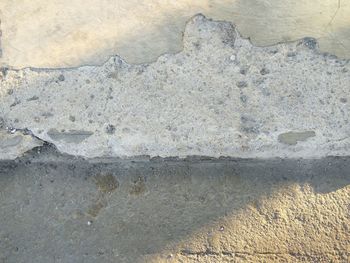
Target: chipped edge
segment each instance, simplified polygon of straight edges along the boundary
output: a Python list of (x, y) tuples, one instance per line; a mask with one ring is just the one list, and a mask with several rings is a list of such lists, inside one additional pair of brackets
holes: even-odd
[[(37, 72), (62, 72), (71, 71), (83, 68), (102, 68), (112, 59), (117, 60), (129, 66), (148, 66), (156, 63), (161, 59), (168, 56), (173, 56), (182, 52), (185, 50), (184, 42), (186, 29), (190, 23), (196, 22), (196, 19), (201, 19), (208, 22), (212, 22), (228, 24), (232, 29), (235, 36), (234, 43), (237, 38), (247, 41), (252, 47), (261, 48), (269, 48), (284, 44), (297, 46), (304, 45), (311, 52), (319, 56), (327, 57), (330, 59), (337, 59), (350, 64), (350, 58), (341, 58), (336, 55), (321, 51), (319, 48), (319, 44), (316, 38), (310, 37), (306, 37), (290, 41), (281, 41), (270, 45), (260, 46), (253, 44), (250, 37), (243, 37), (235, 23), (224, 20), (216, 20), (206, 17), (203, 13), (198, 13), (190, 18), (186, 23), (182, 35), (182, 48), (177, 52), (166, 52), (159, 55), (153, 62), (137, 63), (129, 63), (118, 54), (110, 56), (106, 61), (101, 64), (93, 65), (81, 65), (76, 67), (56, 68), (47, 68), (25, 67), (17, 69), (11, 67), (0, 67), (0, 72), (5, 78), (7, 71), (11, 71), (18, 72), (27, 70)], [(52, 145), (61, 153), (70, 155), (71, 154), (60, 151), (55, 143), (36, 136), (33, 132), (26, 128), (20, 129), (13, 127), (5, 127), (10, 133), (18, 131), (25, 135), (30, 135), (32, 138), (41, 142), (41, 147), (48, 145)], [(121, 156), (122, 159), (138, 158), (140, 156)], [(1, 19), (0, 22), (0, 59), (1, 57), (1, 33), (2, 35), (1, 26)], [(193, 156), (189, 155), (190, 156), (176, 156), (176, 158), (185, 159)], [(80, 155), (71, 155), (89, 159), (93, 159), (97, 157), (91, 157), (91, 158)], [(269, 157), (272, 158), (301, 158), (299, 157)], [(264, 159), (260, 157), (241, 157), (245, 159), (257, 158)], [(219, 159), (222, 158), (236, 158), (238, 157), (220, 156)], [(100, 158), (119, 158), (117, 157), (101, 156)], [(212, 158), (217, 159), (216, 157), (208, 156), (204, 156), (204, 158)], [(317, 159), (317, 156), (312, 156), (308, 159)], [(156, 158), (156, 156), (152, 156), (146, 155), (150, 158)], [(38, 147), (36, 146), (26, 152)], [(331, 154), (326, 156), (332, 156)]]

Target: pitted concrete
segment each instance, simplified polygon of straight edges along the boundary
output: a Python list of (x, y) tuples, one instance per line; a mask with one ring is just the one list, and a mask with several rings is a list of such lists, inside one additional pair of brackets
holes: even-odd
[(59, 151), (88, 158), (99, 157), (129, 157), (143, 155), (167, 157), (172, 156), (184, 157), (194, 155), (217, 157), (224, 156), (249, 158), (292, 157), (314, 158), (335, 155), (349, 155), (350, 147), (349, 102), (350, 65), (349, 60), (341, 59), (318, 51), (318, 44), (313, 38), (305, 38), (296, 42), (263, 48), (252, 45), (249, 40), (243, 39), (230, 23), (212, 21), (199, 14), (187, 24), (183, 42), (184, 49), (180, 53), (163, 55), (155, 62), (150, 64), (130, 65), (117, 56), (112, 58), (102, 66), (55, 70), (4, 70), (2, 74), (0, 111), (7, 127), (11, 129), (28, 130), (36, 138), (54, 144)]

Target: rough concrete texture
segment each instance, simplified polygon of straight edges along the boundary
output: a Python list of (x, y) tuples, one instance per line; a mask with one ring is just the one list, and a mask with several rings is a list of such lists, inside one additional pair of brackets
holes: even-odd
[(316, 160), (277, 159), (273, 160), (238, 160), (232, 159), (218, 160), (188, 159), (184, 160), (172, 159), (96, 160), (84, 161), (71, 156), (61, 156), (51, 152), (50, 148), (43, 147), (40, 154), (33, 153), (15, 161), (0, 161), (0, 262), (12, 263), (89, 262), (245, 262), (350, 262), (350, 187), (350, 157), (325, 158)]
[(222, 156), (239, 157), (320, 157), (332, 155), (348, 155), (350, 147), (350, 127), (349, 123), (350, 109), (350, 62), (318, 51), (318, 42), (311, 38), (305, 38), (296, 42), (268, 47), (256, 47), (238, 34), (230, 23), (211, 21), (199, 14), (187, 24), (183, 42), (183, 51), (173, 55), (163, 55), (153, 64), (129, 65), (119, 57), (113, 57), (101, 66), (90, 66), (71, 69), (51, 70), (26, 69), (22, 70), (2, 70), (0, 101), (0, 111), (6, 125), (9, 129), (29, 130), (36, 138), (53, 144), (62, 152), (91, 158), (104, 156), (125, 157), (144, 155), (165, 157), (198, 155), (218, 157)]
[(84, 65), (99, 65), (103, 63), (112, 55), (118, 54), (129, 63), (138, 63), (154, 61), (160, 55), (166, 52), (176, 52), (182, 49), (181, 35), (187, 20), (197, 13), (202, 13), (214, 19), (235, 22), (243, 36), (250, 37), (255, 45), (269, 45), (284, 41), (296, 40), (308, 36), (319, 39), (321, 49), (339, 56), (350, 57), (350, 2), (346, 0), (187, 0), (170, 1), (166, 0), (118, 0), (53, 0), (49, 1), (37, 0), (1, 0), (0, 5), (0, 15), (2, 35), (1, 39), (2, 53), (0, 64), (17, 68), (30, 67), (70, 67)]
[(31, 135), (19, 134), (14, 132), (12, 133), (7, 131), (1, 130), (0, 131), (0, 159), (14, 159), (18, 157), (20, 155), (30, 150), (35, 147), (42, 146), (43, 142), (37, 139), (32, 137)]

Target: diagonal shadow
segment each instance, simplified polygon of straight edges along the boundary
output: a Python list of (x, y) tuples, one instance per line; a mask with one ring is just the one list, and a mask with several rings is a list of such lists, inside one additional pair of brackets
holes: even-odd
[[(138, 260), (149, 263), (148, 256), (172, 249), (203, 229), (207, 229), (213, 224), (219, 228), (222, 220), (231, 220), (249, 206), (259, 209), (259, 203), (273, 196), (280, 191), (294, 185), (301, 187), (311, 187), (316, 195), (322, 195), (336, 191), (345, 187), (350, 183), (350, 166), (349, 157), (332, 157), (315, 160), (291, 159), (270, 159), (266, 160), (246, 159), (216, 159), (193, 157), (184, 160), (170, 159), (98, 160), (88, 161), (58, 154), (45, 147), (39, 155), (36, 151), (15, 161), (0, 162), (0, 222), (0, 259), (4, 262), (25, 262), (29, 254), (32, 262), (134, 262)], [(316, 211), (307, 210), (301, 213), (317, 216)], [(289, 253), (301, 253), (296, 248), (290, 247)], [(181, 247), (183, 253), (190, 253), (191, 248)], [(301, 227), (307, 228), (308, 221), (300, 221)], [(334, 253), (331, 248), (326, 253)], [(350, 235), (349, 230), (343, 234)]]

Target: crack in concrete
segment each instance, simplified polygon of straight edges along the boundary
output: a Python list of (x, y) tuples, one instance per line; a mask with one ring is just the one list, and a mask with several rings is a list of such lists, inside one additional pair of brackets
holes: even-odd
[(328, 28), (332, 25), (335, 19), (338, 14), (341, 7), (341, 0), (338, 0), (338, 5), (336, 10), (332, 16), (330, 20), (326, 26), (324, 30), (326, 32), (330, 35), (329, 36), (332, 40), (336, 42), (345, 50), (347, 49), (345, 45), (342, 41), (335, 37), (334, 36), (333, 32), (330, 31), (328, 32)]
[(263, 255), (277, 255), (275, 256), (289, 255), (295, 257), (316, 257), (324, 255), (341, 256), (347, 255), (346, 256), (350, 255), (350, 252), (339, 253), (325, 252), (321, 253), (323, 254), (314, 254), (290, 252), (275, 252), (265, 251), (267, 252), (257, 251), (250, 252), (242, 251), (224, 251), (216, 252), (208, 250), (204, 251), (193, 251), (181, 250), (179, 254), (183, 255), (184, 256), (196, 256), (200, 257), (209, 256), (226, 256), (233, 257), (241, 255), (247, 255), (252, 256), (256, 255), (260, 256)]
[(338, 0), (338, 4), (337, 8), (335, 12), (331, 18), (330, 22), (328, 23), (326, 28), (328, 28), (333, 22), (339, 11), (341, 7), (341, 0)]

